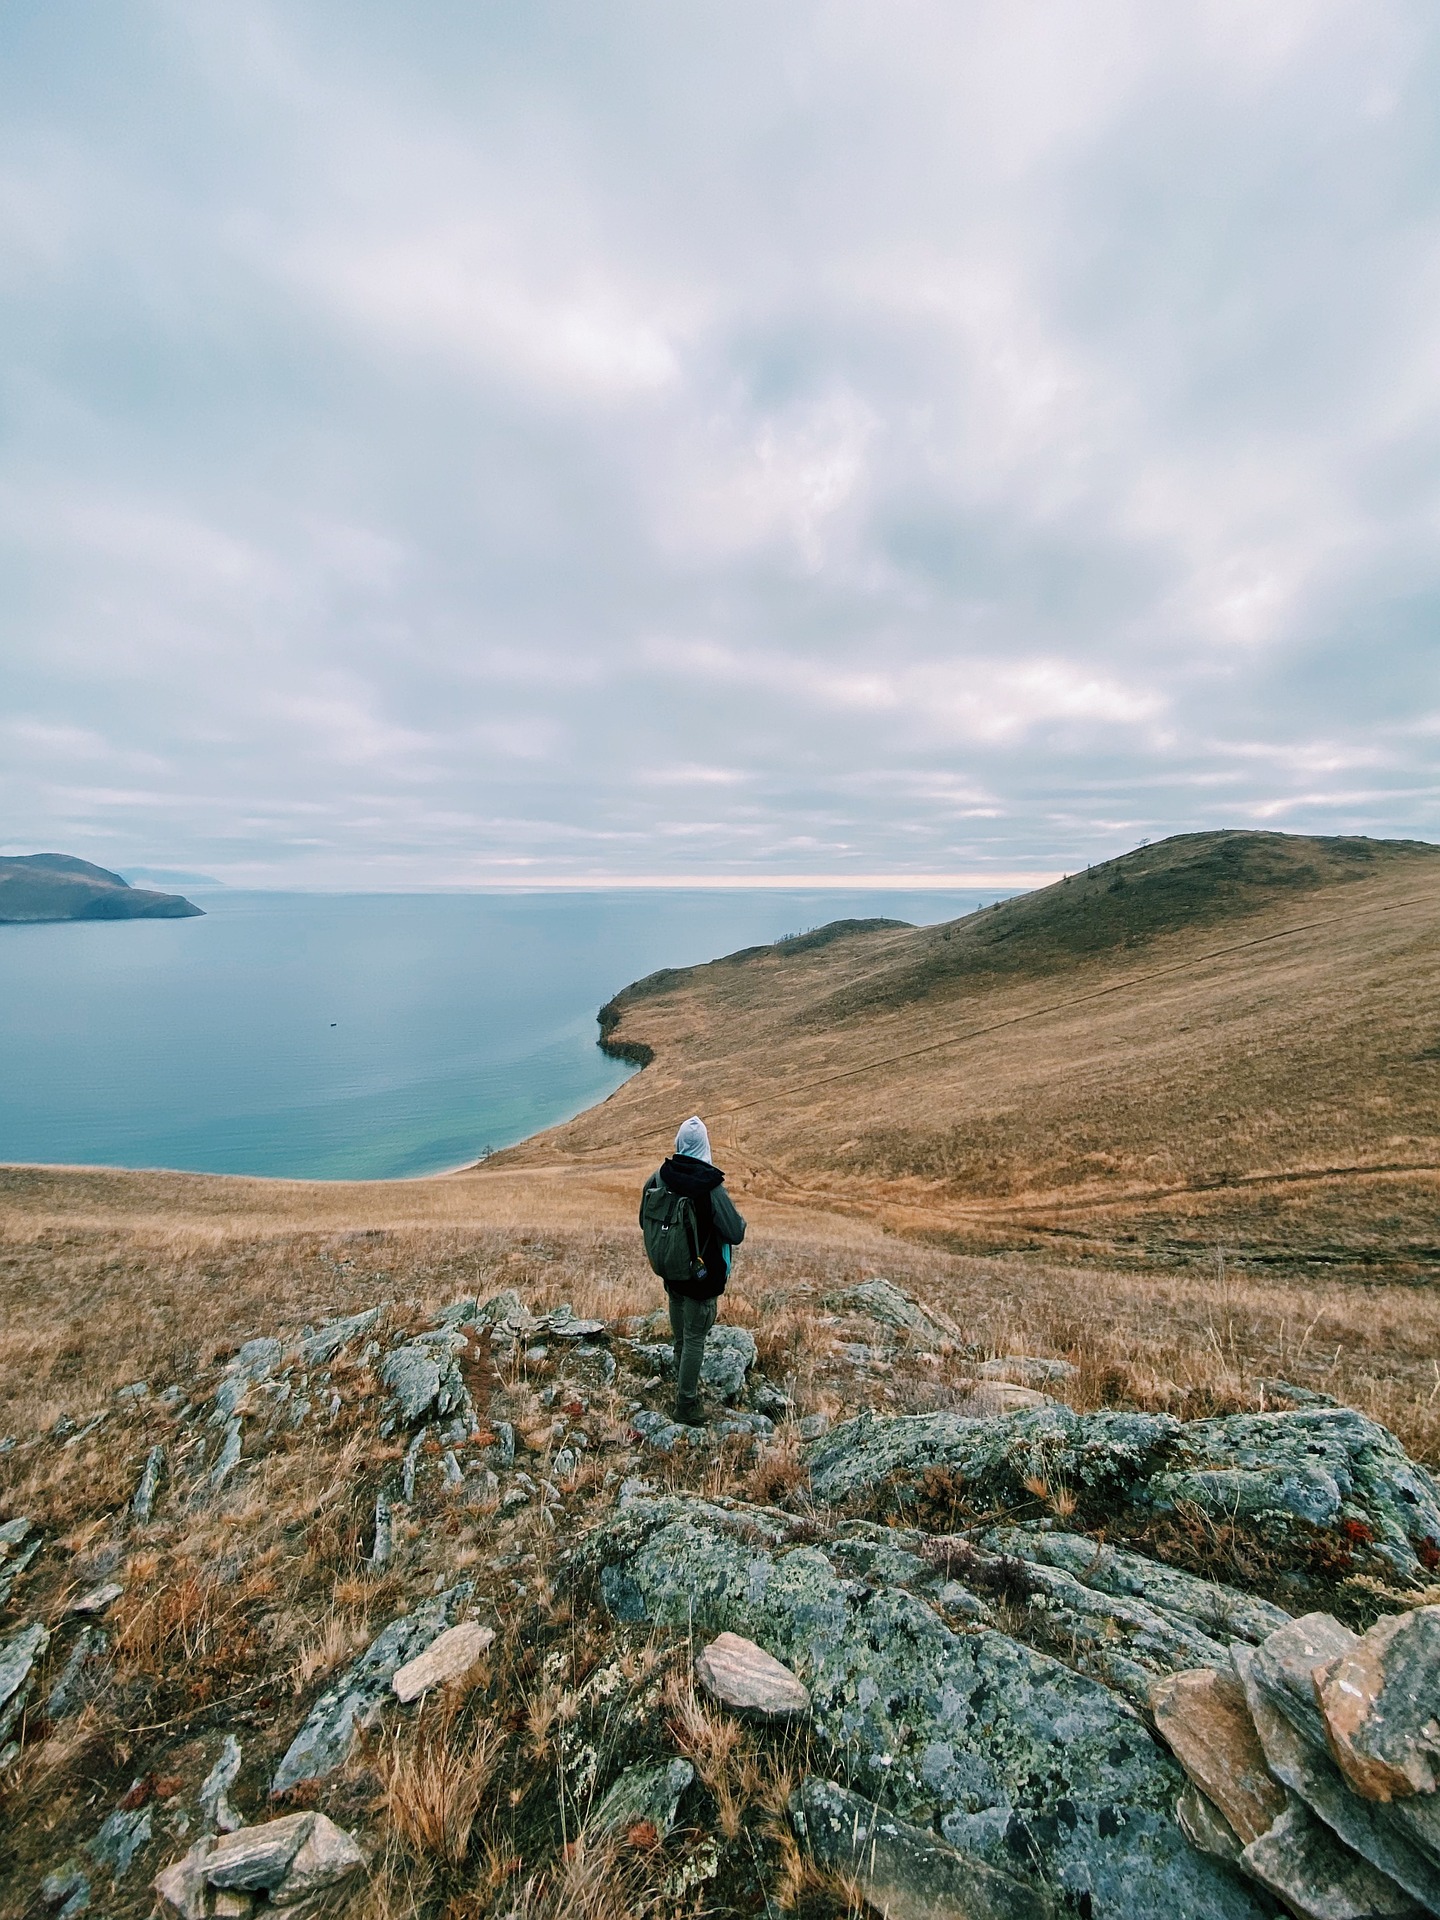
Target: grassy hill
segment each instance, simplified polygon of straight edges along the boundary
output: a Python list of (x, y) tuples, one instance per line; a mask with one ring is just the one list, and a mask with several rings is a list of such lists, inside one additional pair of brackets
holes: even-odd
[(179, 895), (132, 887), (119, 875), (72, 856), (49, 853), (0, 858), (0, 923), (27, 923), (81, 920), (109, 920), (200, 916), (204, 910)]
[(1220, 1246), (1262, 1262), (1419, 1276), (1440, 1268), (1440, 849), (1421, 843), (1232, 832), (1178, 836), (947, 925), (920, 929), (868, 921), (652, 977), (621, 993), (601, 1013), (603, 1045), (650, 1066), (601, 1106), (515, 1152), (512, 1164), (658, 1157), (679, 1117), (696, 1108), (710, 1121), (720, 1161), (753, 1190), (806, 1205), (829, 1205), (977, 1249), (1051, 1245), (1152, 1259), (1213, 1260)]

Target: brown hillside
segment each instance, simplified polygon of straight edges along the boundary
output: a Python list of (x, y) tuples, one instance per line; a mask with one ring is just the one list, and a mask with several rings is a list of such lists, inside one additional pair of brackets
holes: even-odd
[(1440, 849), (1421, 843), (1219, 832), (1176, 837), (940, 928), (862, 922), (644, 980), (616, 997), (601, 1018), (611, 1048), (654, 1062), (601, 1106), (504, 1157), (507, 1165), (636, 1164), (659, 1157), (679, 1117), (696, 1108), (710, 1119), (719, 1161), (751, 1192), (808, 1206), (827, 1205), (976, 1250), (1049, 1246), (1167, 1260), (1213, 1259), (1218, 1245), (1258, 1261), (1422, 1276), (1440, 1264)]

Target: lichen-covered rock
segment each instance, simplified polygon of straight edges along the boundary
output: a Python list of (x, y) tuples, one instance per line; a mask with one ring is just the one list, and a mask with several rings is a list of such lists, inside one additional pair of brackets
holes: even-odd
[(997, 1419), (968, 1418), (947, 1412), (879, 1417), (868, 1410), (827, 1432), (810, 1451), (811, 1486), (817, 1497), (834, 1503), (893, 1479), (903, 1484), (938, 1466), (958, 1473), (981, 1497), (1009, 1506), (1027, 1498), (1025, 1481), (1038, 1479), (1125, 1499), (1158, 1468), (1181, 1426), (1172, 1416), (1106, 1411), (1083, 1415), (1059, 1403)]
[(1331, 1750), (1351, 1787), (1366, 1798), (1383, 1801), (1435, 1792), (1440, 1785), (1440, 1605), (1382, 1618), (1353, 1647), (1311, 1672)]
[(1035, 1564), (1062, 1568), (1096, 1592), (1142, 1599), (1170, 1614), (1189, 1621), (1211, 1637), (1226, 1644), (1235, 1639), (1256, 1643), (1288, 1622), (1289, 1615), (1267, 1601), (1088, 1537), (1042, 1527), (1007, 1526), (991, 1529), (981, 1536), (981, 1545)]
[(876, 1276), (851, 1287), (824, 1297), (824, 1304), (834, 1310), (862, 1315), (882, 1325), (916, 1336), (921, 1343), (935, 1345), (948, 1338), (946, 1332), (913, 1298), (887, 1279)]
[(147, 1806), (139, 1808), (116, 1808), (103, 1823), (86, 1848), (97, 1865), (108, 1868), (116, 1884), (128, 1873), (137, 1852), (149, 1843), (152, 1836), (151, 1809)]
[(448, 1344), (448, 1334), (434, 1340), (423, 1338), (399, 1347), (386, 1356), (379, 1367), (380, 1378), (392, 1395), (393, 1417), (400, 1426), (412, 1427), (424, 1419), (461, 1413), (474, 1416), (470, 1396)]
[(1373, 1536), (1374, 1546), (1401, 1574), (1417, 1578), (1423, 1570), (1416, 1550), (1426, 1540), (1440, 1549), (1440, 1486), (1427, 1471), (1409, 1458), (1393, 1433), (1356, 1411), (1345, 1407), (1303, 1408), (1293, 1411), (1237, 1415), (1185, 1424), (1177, 1436), (1163, 1471), (1151, 1480), (1145, 1498), (1159, 1509), (1188, 1504), (1220, 1519), (1268, 1523), (1298, 1520), (1323, 1529), (1354, 1521)]
[(942, 1916), (963, 1916), (965, 1920), (1053, 1920), (1058, 1909), (1047, 1891), (940, 1842), (932, 1831), (907, 1823), (878, 1805), (812, 1774), (807, 1776), (791, 1809), (798, 1833), (820, 1864), (858, 1880), (869, 1906), (893, 1920), (942, 1920)]
[(881, 1799), (903, 1820), (939, 1823), (948, 1844), (1010, 1870), (1021, 1863), (1089, 1904), (1095, 1920), (1166, 1920), (1188, 1912), (1215, 1920), (1257, 1920), (1261, 1910), (1244, 1887), (1186, 1843), (1172, 1812), (1183, 1778), (1135, 1713), (1103, 1686), (993, 1630), (955, 1632), (917, 1595), (892, 1586), (874, 1588), (844, 1577), (820, 1548), (787, 1544), (786, 1523), (765, 1511), (675, 1497), (631, 1500), (592, 1531), (572, 1558), (576, 1571), (593, 1577), (616, 1617), (739, 1633), (774, 1651), (810, 1688), (814, 1729), (867, 1797)]
[(333, 1359), (346, 1345), (370, 1332), (379, 1321), (384, 1308), (378, 1307), (346, 1317), (327, 1321), (317, 1330), (307, 1333), (300, 1342), (300, 1353), (303, 1363), (308, 1367), (323, 1366)]
[(1025, 1499), (1026, 1483), (1061, 1484), (1083, 1495), (1153, 1511), (1187, 1506), (1229, 1522), (1237, 1518), (1266, 1529), (1350, 1527), (1352, 1543), (1370, 1543), (1403, 1576), (1418, 1580), (1440, 1545), (1440, 1483), (1408, 1455), (1389, 1431), (1350, 1408), (1325, 1407), (1232, 1416), (1183, 1424), (1169, 1416), (1105, 1411), (1081, 1415), (1060, 1404), (985, 1420), (954, 1411), (910, 1416), (879, 1416), (867, 1411), (827, 1433), (810, 1452), (811, 1485), (821, 1499), (838, 1502), (889, 1482), (903, 1505), (907, 1486), (935, 1467), (957, 1473), (980, 1500), (1012, 1505)]
[(395, 1672), (432, 1642), (453, 1619), (473, 1591), (470, 1582), (461, 1582), (414, 1611), (391, 1622), (315, 1703), (272, 1776), (271, 1793), (277, 1796), (303, 1780), (326, 1777), (348, 1759), (358, 1727), (372, 1724), (389, 1693)]
[(19, 1720), (28, 1699), (35, 1665), (48, 1647), (51, 1634), (41, 1622), (35, 1622), (11, 1635), (0, 1644), (0, 1741), (4, 1740)]
[(211, 1419), (215, 1424), (223, 1424), (231, 1418), (251, 1386), (267, 1380), (279, 1365), (284, 1351), (278, 1338), (262, 1337), (245, 1342), (227, 1365), (216, 1397)]
[(664, 1840), (675, 1823), (679, 1801), (694, 1779), (694, 1767), (689, 1761), (679, 1758), (656, 1766), (635, 1766), (624, 1771), (607, 1791), (590, 1823), (599, 1832), (626, 1832), (641, 1824), (653, 1826), (657, 1838)]

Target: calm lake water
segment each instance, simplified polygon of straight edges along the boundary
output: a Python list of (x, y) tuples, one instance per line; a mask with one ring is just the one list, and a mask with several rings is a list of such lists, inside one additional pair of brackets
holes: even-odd
[(622, 986), (662, 965), (685, 965), (843, 917), (881, 915), (922, 923), (952, 918), (999, 894), (652, 892), (510, 895), (311, 895), (230, 891), (197, 894), (205, 919), (0, 927), (0, 1161), (80, 1163), (317, 1178), (383, 1178), (439, 1171), (514, 1142), (603, 1098), (629, 1075), (595, 1046), (597, 1008)]

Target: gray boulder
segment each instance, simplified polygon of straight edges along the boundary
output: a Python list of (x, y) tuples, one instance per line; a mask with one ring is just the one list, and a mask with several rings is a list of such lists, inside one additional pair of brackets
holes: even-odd
[(472, 1401), (444, 1335), (438, 1340), (422, 1338), (395, 1349), (380, 1363), (379, 1376), (392, 1395), (392, 1424), (411, 1428), (424, 1419), (458, 1414), (473, 1420)]
[(216, 1394), (215, 1407), (210, 1419), (217, 1424), (223, 1424), (230, 1419), (252, 1385), (258, 1384), (268, 1379), (279, 1365), (283, 1354), (282, 1344), (278, 1339), (263, 1337), (245, 1342), (228, 1364)]
[(324, 1778), (341, 1766), (350, 1754), (358, 1727), (373, 1725), (390, 1693), (395, 1671), (419, 1655), (451, 1623), (472, 1592), (471, 1582), (461, 1582), (414, 1611), (391, 1622), (315, 1703), (280, 1762), (271, 1780), (271, 1795), (281, 1794), (303, 1780)]
[(1258, 1920), (1263, 1910), (1247, 1887), (1187, 1844), (1172, 1811), (1184, 1778), (1135, 1713), (1104, 1686), (992, 1629), (953, 1631), (934, 1608), (910, 1591), (847, 1579), (819, 1547), (788, 1544), (786, 1518), (760, 1509), (676, 1497), (632, 1499), (593, 1529), (573, 1555), (574, 1572), (591, 1577), (616, 1618), (739, 1633), (775, 1653), (810, 1687), (814, 1731), (858, 1790), (908, 1822), (939, 1827), (948, 1845), (1011, 1874), (1019, 1865), (1088, 1904), (1094, 1920), (1167, 1920), (1184, 1913), (1219, 1920)]

